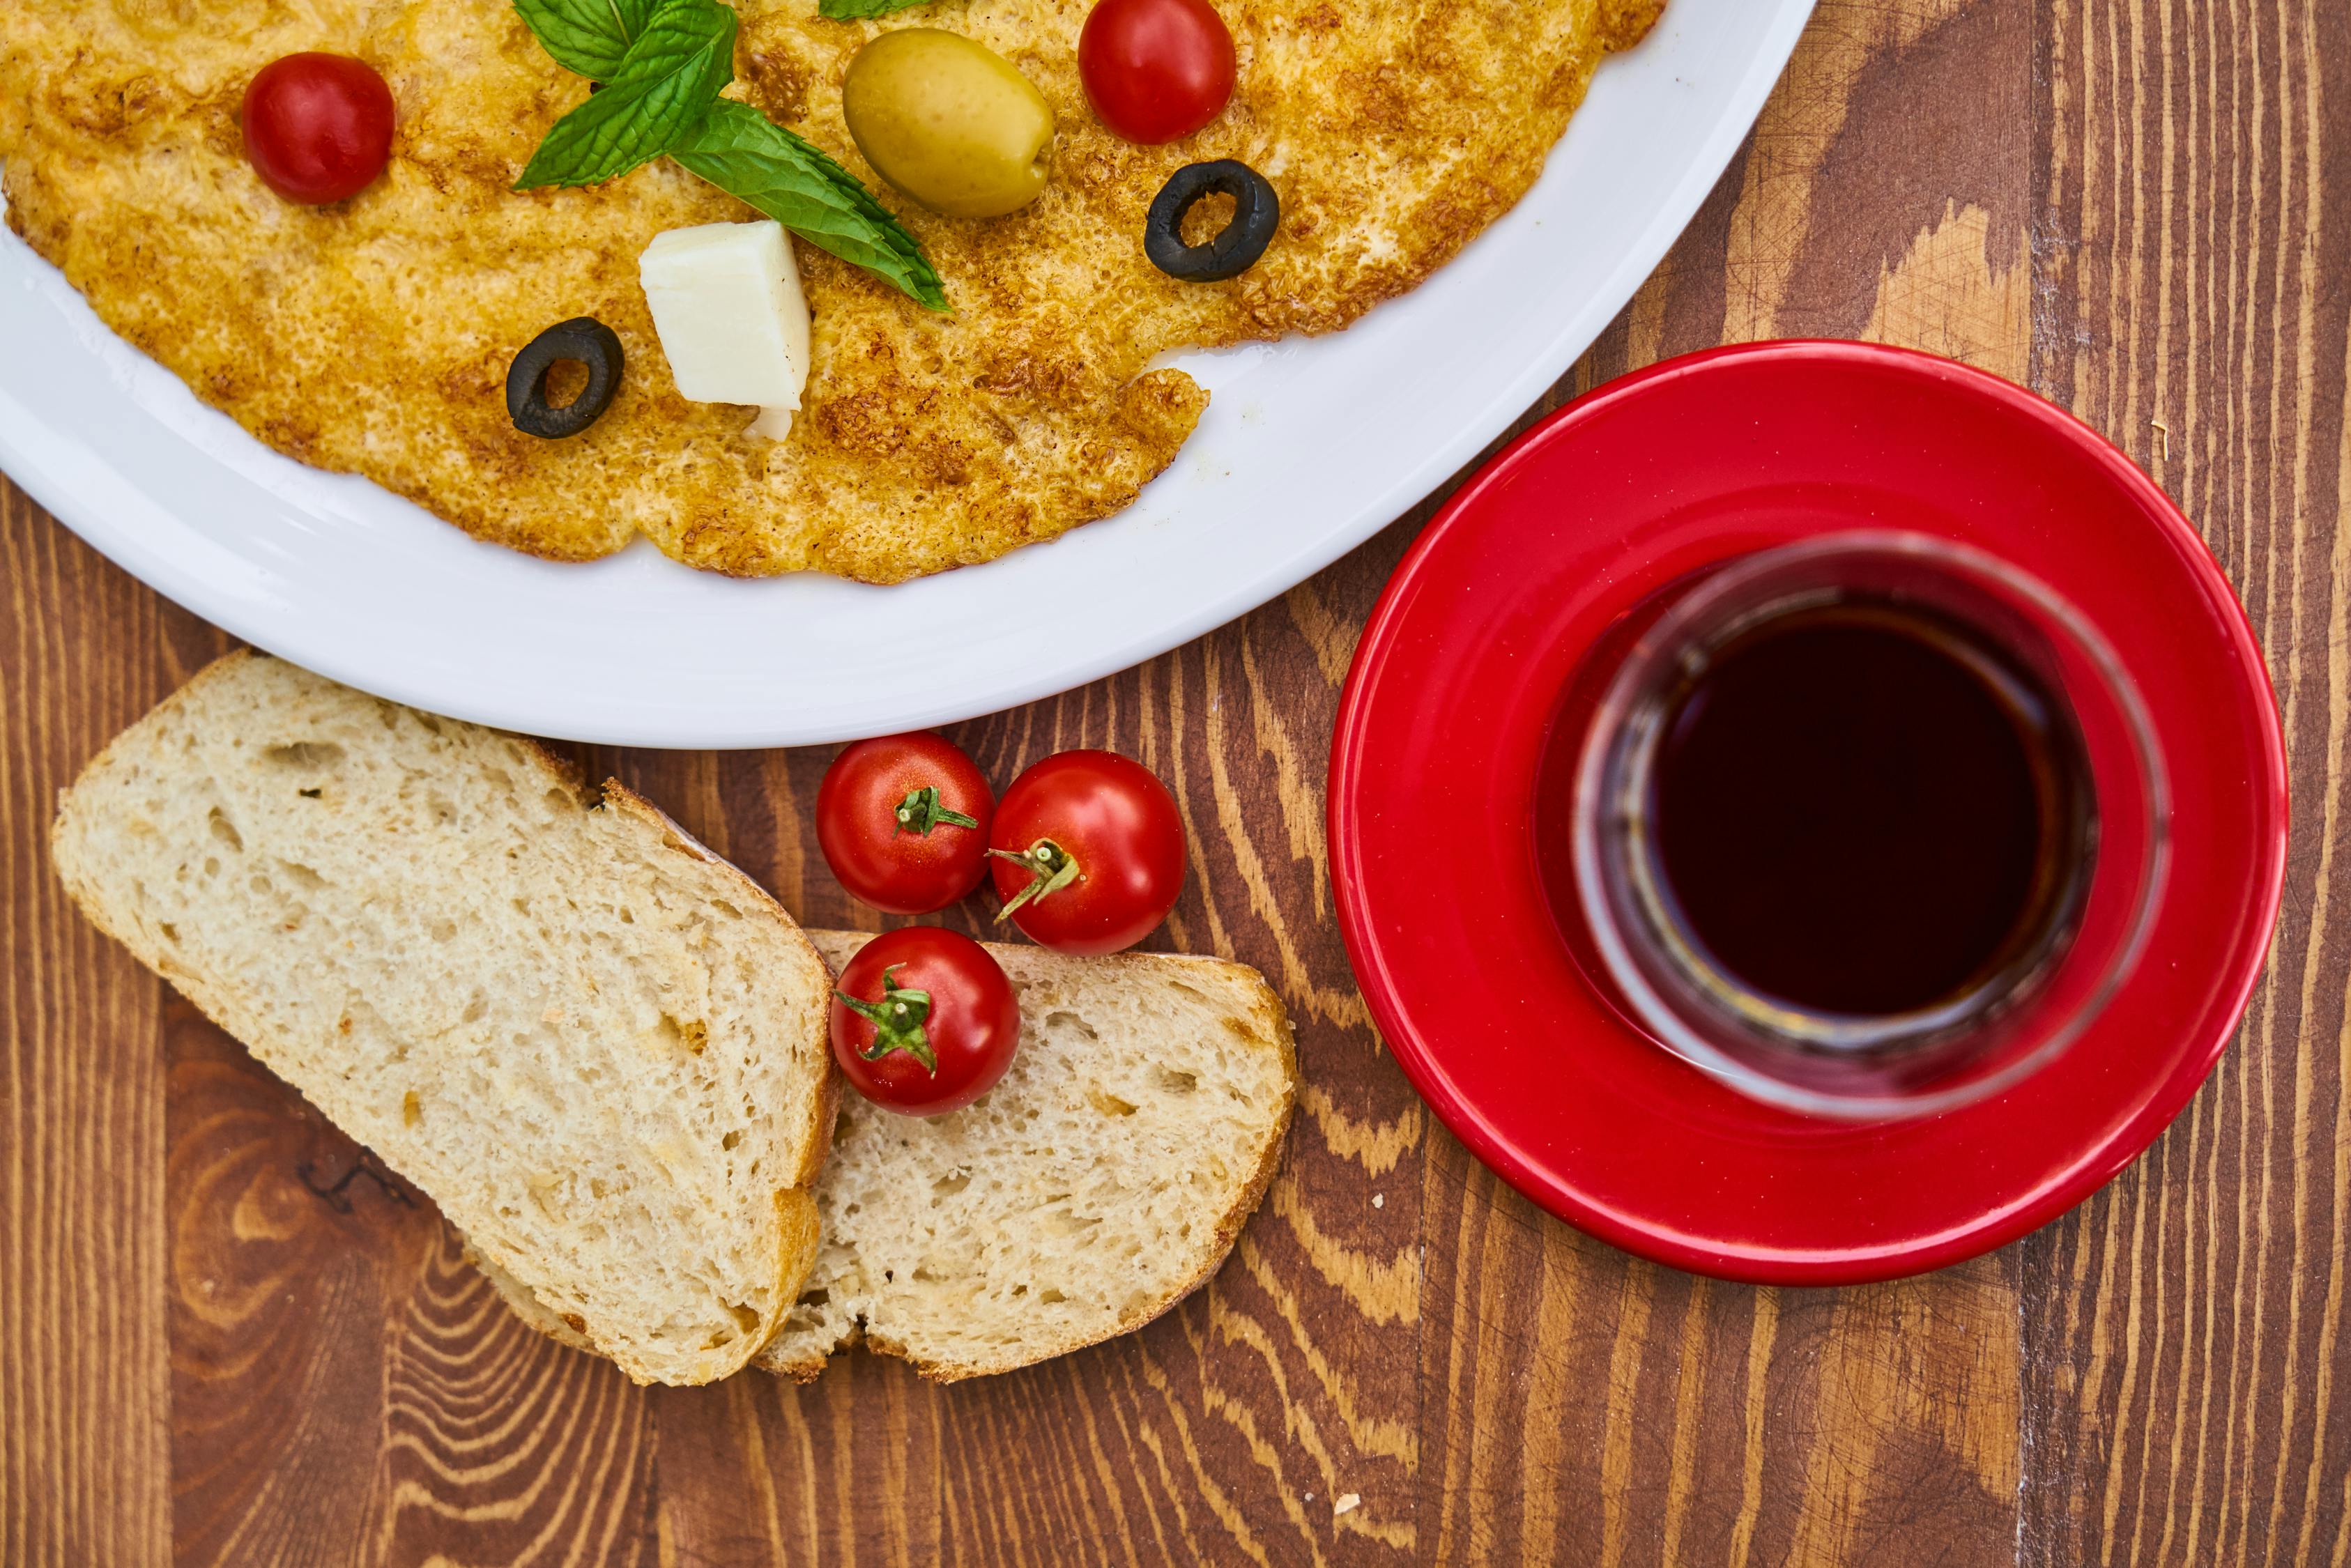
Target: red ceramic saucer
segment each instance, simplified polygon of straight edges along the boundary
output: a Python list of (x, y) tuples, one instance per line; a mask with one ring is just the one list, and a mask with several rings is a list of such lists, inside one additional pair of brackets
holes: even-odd
[[(2259, 649), (2232, 591), (2191, 526), (2135, 465), (2064, 412), (1998, 378), (1931, 356), (1866, 344), (1785, 341), (1693, 354), (1604, 385), (1535, 428), (1468, 484), (1416, 542), (1389, 584), (1360, 645), (1337, 720), (1329, 822), (1343, 932), (1373, 1014), (1422, 1095), (1479, 1157), (1553, 1215), (1628, 1250), (1684, 1269), (1740, 1280), (1811, 1285), (1889, 1278), (1944, 1266), (2005, 1243), (2074, 1207), (2144, 1150), (2191, 1097), (2231, 1035), (2265, 957), (2281, 894), (2288, 817), (2277, 712)], [(2015, 562), (2072, 601), (2111, 641), (2149, 708), (2173, 784), (2174, 858), (2148, 947), (2122, 989), (2065, 1056), (2001, 1095), (1933, 1118), (1866, 1125), (1806, 1119), (1751, 1102), (1683, 1062), (1629, 1027), (1583, 977), (1538, 873), (1532, 821), (1570, 802), (1538, 800), (1547, 727), (1583, 654), (1646, 596), (1694, 569), (1764, 546), (1849, 528), (1896, 528), (1959, 539)]]

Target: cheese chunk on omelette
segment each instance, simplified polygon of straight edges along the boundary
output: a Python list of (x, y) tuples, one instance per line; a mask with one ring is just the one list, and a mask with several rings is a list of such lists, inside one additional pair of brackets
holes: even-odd
[[(503, 0), (287, 0), (264, 6), (184, 0), (16, 0), (0, 28), (0, 140), (10, 225), (84, 293), (101, 319), (271, 446), (311, 465), (364, 475), (482, 538), (559, 560), (601, 558), (643, 534), (685, 564), (745, 576), (812, 570), (883, 583), (990, 559), (1123, 508), (1186, 440), (1207, 398), (1186, 374), (1148, 365), (1166, 352), (1335, 329), (1418, 283), (1522, 195), (1605, 56), (1645, 32), (1661, 0), (1218, 0), (1239, 53), (1237, 94), (1216, 124), (1170, 147), (1133, 146), (1102, 129), (1084, 102), (1074, 50), (1090, 0), (946, 0), (869, 24), (820, 19), (814, 0), (741, 0), (735, 94), (828, 149), (902, 215), (943, 277), (952, 313), (932, 314), (864, 272), (796, 241), (814, 322), (805, 405), (786, 442), (746, 436), (749, 409), (684, 402), (672, 383), (637, 277), (640, 253), (663, 230), (758, 214), (664, 160), (595, 189), (515, 193), (513, 182), (547, 130), (589, 87), (556, 66)], [(1051, 183), (1033, 206), (993, 221), (939, 218), (889, 190), (858, 155), (841, 118), (840, 82), (856, 48), (886, 26), (951, 27), (1004, 54), (1045, 94), (1058, 120)], [(305, 48), (357, 55), (383, 74), (398, 107), (392, 162), (381, 179), (346, 204), (308, 209), (274, 195), (244, 160), (237, 111), (245, 83), (269, 59)], [(1229, 283), (1182, 283), (1155, 270), (1141, 246), (1146, 206), (1182, 164), (1228, 156), (1251, 163), (1278, 188), (1283, 221), (1264, 258)], [(544, 442), (512, 427), (502, 390), (512, 356), (550, 324), (592, 315), (619, 334), (627, 371), (610, 410), (581, 436)]]

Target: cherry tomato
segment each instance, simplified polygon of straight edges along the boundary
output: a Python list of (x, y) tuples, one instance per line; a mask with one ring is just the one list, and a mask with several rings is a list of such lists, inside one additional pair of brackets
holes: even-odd
[(910, 1115), (939, 1115), (962, 1108), (986, 1093), (1006, 1071), (1019, 1045), (1020, 1019), (1017, 999), (1003, 969), (981, 945), (956, 932), (917, 925), (888, 933), (868, 943), (845, 965), (831, 1011), (831, 1037), (834, 1056), (853, 1088), (878, 1105)]
[(912, 733), (856, 742), (837, 754), (819, 787), (815, 821), (820, 844), (837, 878), (853, 895), (882, 911), (898, 914), (926, 914), (955, 903), (977, 886), (984, 868), (994, 798), (983, 775), (962, 748), (934, 734)]
[(1119, 951), (1144, 938), (1165, 918), (1182, 891), (1186, 843), (1179, 814), (1168, 789), (1147, 769), (1123, 756), (1101, 750), (1071, 750), (1048, 757), (1019, 775), (999, 803), (990, 841), (994, 883), (1007, 915), (1037, 942), (1068, 954), (1096, 955)]
[(244, 146), (249, 162), (266, 183), (286, 198), (310, 205), (347, 200), (380, 175), (389, 158), (394, 119), (393, 97), (381, 76), (368, 64), (350, 57), (306, 51), (279, 57), (255, 76), (245, 91), (241, 112)]
[(1097, 116), (1113, 131), (1130, 141), (1153, 144), (1173, 141), (1204, 128), (1222, 112), (1232, 94), (1237, 70), (1234, 43), (1225, 23), (1207, 0), (1098, 0), (1082, 27), (1078, 54), (1081, 82)]

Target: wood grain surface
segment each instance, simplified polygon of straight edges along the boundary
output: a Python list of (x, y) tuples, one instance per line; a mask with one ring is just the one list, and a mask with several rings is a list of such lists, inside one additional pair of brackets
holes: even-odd
[[(2345, 1095), (2351, 904), (2335, 905), (2351, 765), (2351, 8), (2339, 0), (1825, 0), (1754, 133), (1665, 266), (1531, 419), (1602, 379), (1714, 342), (1795, 334), (1877, 338), (1953, 354), (2036, 387), (2122, 444), (2186, 506), (2246, 600), (2282, 693), (2297, 819), (2277, 951), (2236, 1045), (2178, 1125), (2110, 1188), (2043, 1232), (1976, 1263), (1896, 1285), (1816, 1292), (1740, 1288), (1641, 1264), (1543, 1217), (1479, 1166), (1425, 1113), (1371, 1029), (1334, 929), (1320, 795), (1336, 696), (1361, 623), (1428, 505), (1280, 601), (1143, 668), (956, 731), (997, 780), (1057, 747), (1114, 746), (1173, 781), (1192, 836), (1190, 887), (1158, 944), (1259, 966), (1297, 1015), (1307, 1088), (1281, 1176), (1215, 1282), (1143, 1333), (1026, 1372), (940, 1390), (882, 1358), (852, 1357), (805, 1389), (750, 1375), (704, 1390), (645, 1389), (526, 1332), (495, 1303), (432, 1208), (71, 913), (41, 849), (55, 791), (101, 743), (228, 643), (100, 560), (17, 493), (0, 486), (0, 1563), (14, 1564), (2343, 1564), (2351, 1555), (2351, 1345), (2343, 1325), (2351, 1135)], [(597, 753), (585, 760), (637, 786), (817, 925), (871, 923), (831, 881), (805, 826), (824, 750), (754, 754)]]

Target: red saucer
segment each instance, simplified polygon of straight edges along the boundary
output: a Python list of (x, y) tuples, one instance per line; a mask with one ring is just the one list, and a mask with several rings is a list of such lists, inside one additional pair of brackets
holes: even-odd
[[(1511, 1184), (1559, 1218), (1626, 1249), (1680, 1268), (1750, 1281), (1820, 1284), (1895, 1277), (1944, 1266), (2005, 1243), (2074, 1207), (2144, 1150), (2191, 1097), (2232, 1034), (2266, 955), (2281, 894), (2288, 820), (2277, 710), (2258, 647), (2232, 591), (2191, 526), (2129, 460), (2062, 410), (2000, 379), (1936, 357), (1868, 344), (1783, 341), (1689, 355), (1600, 387), (1529, 433), (1468, 484), (1422, 536), (1391, 580), (1360, 644), (1339, 715), (1331, 773), (1330, 827), (1342, 930), (1374, 1018), (1419, 1091), (1451, 1129)], [(2067, 1055), (2002, 1095), (1932, 1119), (1861, 1126), (1803, 1119), (1745, 1099), (1641, 1037), (1601, 1000), (1571, 957), (1537, 871), (1531, 828), (1547, 725), (1582, 654), (1620, 617), (1664, 584), (1705, 563), (1824, 530), (1894, 527), (1961, 539), (2016, 562), (2067, 598), (2106, 634), (2141, 688), (2171, 773), (2175, 833), (2169, 881), (2147, 950), (2128, 982)]]

